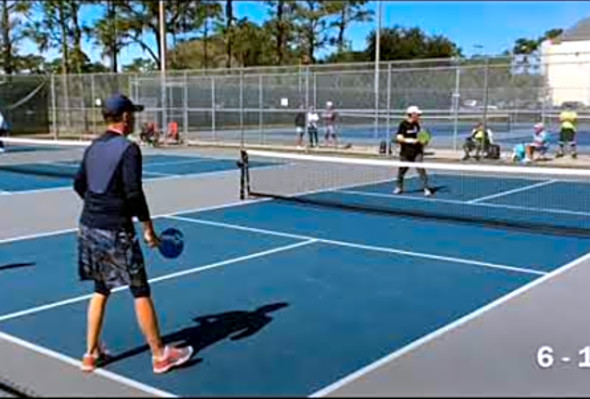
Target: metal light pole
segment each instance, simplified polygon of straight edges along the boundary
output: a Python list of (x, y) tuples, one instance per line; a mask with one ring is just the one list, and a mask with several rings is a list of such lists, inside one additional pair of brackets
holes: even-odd
[[(489, 82), (488, 84), (489, 66), (489, 60), (487, 55), (488, 54), (484, 55), (485, 63), (484, 73), (483, 108), (483, 119), (484, 129), (488, 128), (487, 118), (488, 112), (488, 90)], [(483, 49), (483, 46), (479, 44), (475, 45), (474, 44), (474, 48)]]
[(382, 1), (377, 1), (378, 8), (377, 9), (377, 24), (375, 50), (375, 68), (374, 83), (375, 105), (374, 137), (378, 139), (378, 129), (379, 123), (378, 119), (379, 115), (379, 81), (380, 59), (380, 37), (381, 25), (382, 5)]
[(159, 0), (159, 31), (160, 53), (160, 62), (161, 84), (161, 92), (162, 114), (162, 129), (166, 129), (167, 121), (167, 95), (166, 72), (166, 66), (167, 62), (166, 58), (167, 46), (166, 34), (165, 11), (164, 0)]

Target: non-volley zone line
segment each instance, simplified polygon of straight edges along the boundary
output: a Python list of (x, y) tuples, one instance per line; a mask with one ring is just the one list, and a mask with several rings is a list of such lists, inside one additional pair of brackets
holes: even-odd
[(376, 246), (338, 240), (327, 239), (315, 236), (303, 235), (239, 225), (189, 217), (174, 215), (165, 218), (186, 222), (225, 228), (288, 238), (303, 240), (312, 240), (319, 243), (368, 251), (387, 253), (398, 255), (427, 259), (460, 264), (496, 269), (520, 273), (542, 276), (548, 273), (539, 270), (479, 261), (476, 260), (432, 254), (393, 248)]
[(523, 211), (532, 212), (541, 212), (575, 216), (590, 217), (590, 212), (573, 211), (569, 210), (552, 208), (547, 208), (529, 207), (514, 205), (479, 202), (473, 202), (457, 200), (435, 198), (431, 197), (427, 198), (407, 195), (398, 195), (381, 193), (358, 190), (336, 190), (335, 193), (372, 197), (378, 197), (390, 199), (400, 200), (421, 201), (426, 202), (445, 203), (458, 205), (480, 207), (498, 208)]

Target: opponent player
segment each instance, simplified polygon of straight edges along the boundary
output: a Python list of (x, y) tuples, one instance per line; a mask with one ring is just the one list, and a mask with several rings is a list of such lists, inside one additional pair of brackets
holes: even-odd
[(323, 117), (326, 131), (325, 136), (326, 144), (329, 145), (332, 138), (335, 146), (337, 145), (336, 128), (336, 123), (337, 113), (334, 109), (334, 105), (330, 100), (326, 104), (326, 108), (323, 114)]
[[(396, 141), (400, 146), (400, 160), (408, 162), (423, 162), (424, 150), (423, 146), (418, 140), (418, 134), (421, 130), (420, 119), (422, 112), (417, 106), (411, 106), (406, 110), (407, 117), (399, 125), (396, 137)], [(403, 193), (404, 177), (409, 168), (407, 167), (401, 167), (398, 169), (397, 184), (393, 194), (399, 194)], [(416, 168), (419, 174), (423, 184), (424, 195), (428, 197), (433, 195), (432, 191), (428, 186), (428, 178), (426, 172), (423, 168)]]
[(556, 157), (563, 157), (565, 154), (565, 148), (566, 144), (569, 144), (571, 151), (571, 157), (576, 159), (577, 155), (576, 141), (577, 121), (578, 116), (577, 113), (569, 104), (560, 114), (560, 118), (561, 126), (560, 130), (559, 149), (557, 152)]
[[(310, 142), (310, 147), (318, 146), (318, 127), (319, 115), (315, 110), (315, 106), (310, 106), (309, 111), (307, 115), (307, 125)], [(315, 141), (315, 146), (314, 144)]]
[(304, 105), (300, 105), (299, 109), (295, 117), (294, 122), (296, 128), (297, 140), (297, 148), (301, 148), (303, 144), (303, 139), (305, 131), (305, 124), (306, 116), (304, 108)]

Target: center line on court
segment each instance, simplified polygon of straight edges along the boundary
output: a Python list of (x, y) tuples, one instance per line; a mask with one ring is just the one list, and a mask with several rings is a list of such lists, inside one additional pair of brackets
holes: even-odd
[(360, 244), (344, 241), (325, 239), (318, 237), (286, 233), (277, 231), (255, 228), (239, 225), (216, 222), (200, 219), (196, 219), (178, 216), (170, 216), (166, 218), (182, 221), (231, 229), (246, 231), (297, 239), (312, 240), (321, 243), (366, 250), (370, 251), (383, 252), (407, 256), (437, 260), (453, 263), (458, 263), (522, 273), (542, 276), (548, 273), (539, 270), (492, 263), (468, 259), (431, 254), (377, 246)]

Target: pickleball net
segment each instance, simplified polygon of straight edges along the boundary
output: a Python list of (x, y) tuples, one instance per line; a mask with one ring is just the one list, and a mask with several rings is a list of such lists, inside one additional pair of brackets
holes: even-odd
[[(242, 199), (270, 198), (277, 201), (315, 207), (343, 209), (353, 211), (475, 225), (505, 229), (514, 229), (527, 232), (590, 238), (590, 170), (583, 169), (512, 165), (498, 165), (426, 162), (420, 163), (403, 162), (398, 160), (251, 150), (243, 150), (239, 164), (241, 168), (240, 190)], [(421, 180), (415, 171), (418, 166), (426, 169), (430, 186), (435, 194), (431, 197), (424, 196)], [(409, 167), (404, 182), (404, 193), (394, 194), (399, 167)], [(272, 167), (258, 168), (248, 166), (255, 161), (273, 165)], [(357, 229), (363, 226), (350, 226)]]
[(10, 174), (11, 176), (28, 175), (62, 178), (74, 178), (85, 150), (91, 142), (86, 141), (20, 138), (10, 137), (0, 137), (0, 141), (3, 145), (3, 150), (0, 150), (0, 179), (3, 173), (6, 178)]

